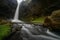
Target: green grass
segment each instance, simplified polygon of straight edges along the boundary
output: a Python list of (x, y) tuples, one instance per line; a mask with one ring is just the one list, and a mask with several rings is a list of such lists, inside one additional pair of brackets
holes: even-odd
[(6, 25), (0, 25), (0, 40), (2, 40), (3, 37), (8, 35), (10, 31), (10, 27)]
[(35, 23), (43, 23), (44, 21), (44, 17), (40, 17), (38, 18), (37, 18), (31, 22)]

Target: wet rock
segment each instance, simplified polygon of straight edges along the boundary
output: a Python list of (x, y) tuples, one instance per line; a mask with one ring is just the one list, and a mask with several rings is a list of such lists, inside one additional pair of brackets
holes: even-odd
[(21, 31), (22, 26), (17, 24), (18, 23), (13, 23), (11, 26), (11, 32), (13, 33), (14, 32)]

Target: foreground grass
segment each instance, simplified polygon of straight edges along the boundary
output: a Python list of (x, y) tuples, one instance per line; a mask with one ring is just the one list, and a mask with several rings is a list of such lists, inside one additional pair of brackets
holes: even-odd
[(46, 19), (44, 17), (41, 17), (37, 18), (31, 22), (36, 23), (42, 23), (40, 24), (44, 23), (44, 19)]
[(0, 25), (0, 40), (4, 39), (2, 38), (8, 35), (10, 31), (10, 27), (7, 25)]

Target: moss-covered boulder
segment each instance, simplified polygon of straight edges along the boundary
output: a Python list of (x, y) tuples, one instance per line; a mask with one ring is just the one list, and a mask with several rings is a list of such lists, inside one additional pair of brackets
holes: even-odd
[(51, 15), (52, 16), (48, 16), (46, 17), (43, 25), (45, 26), (43, 27), (46, 27), (52, 30), (60, 30), (60, 10), (55, 10), (57, 11), (53, 11)]

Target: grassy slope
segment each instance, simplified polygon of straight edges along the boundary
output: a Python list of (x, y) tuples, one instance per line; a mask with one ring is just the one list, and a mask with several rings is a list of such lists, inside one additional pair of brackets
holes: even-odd
[(8, 35), (10, 30), (10, 27), (6, 25), (0, 25), (0, 40), (2, 40), (3, 37)]
[(44, 21), (44, 17), (40, 17), (32, 21), (34, 23), (41, 23), (41, 25)]

